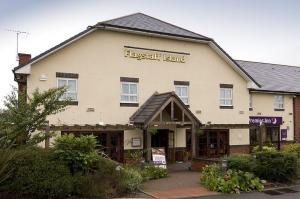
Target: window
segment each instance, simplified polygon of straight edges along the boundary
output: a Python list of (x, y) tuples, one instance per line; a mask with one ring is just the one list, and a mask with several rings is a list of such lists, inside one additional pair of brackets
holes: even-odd
[(249, 110), (253, 110), (253, 104), (252, 95), (253, 94), (249, 93)]
[(121, 103), (138, 103), (138, 84), (135, 82), (121, 82)]
[(275, 95), (274, 98), (274, 109), (277, 110), (275, 109), (279, 110), (283, 110), (284, 108), (284, 96), (282, 95)]
[(233, 106), (233, 88), (229, 88), (221, 87), (220, 90), (220, 106), (231, 107)]
[(63, 100), (70, 99), (72, 101), (77, 101), (77, 79), (67, 78), (57, 78), (57, 87), (66, 87), (67, 90), (66, 91), (63, 96), (59, 99)]
[(184, 103), (184, 104), (188, 105), (188, 86), (184, 85), (175, 85), (175, 91), (178, 96)]

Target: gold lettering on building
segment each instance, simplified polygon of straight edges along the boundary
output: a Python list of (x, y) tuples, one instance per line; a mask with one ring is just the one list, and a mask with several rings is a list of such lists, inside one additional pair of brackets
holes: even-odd
[(130, 49), (125, 49), (124, 52), (124, 56), (128, 58), (133, 58), (139, 60), (151, 60), (162, 61), (180, 63), (185, 63), (186, 61), (185, 55), (177, 55), (170, 53), (151, 52), (139, 51), (134, 50)]

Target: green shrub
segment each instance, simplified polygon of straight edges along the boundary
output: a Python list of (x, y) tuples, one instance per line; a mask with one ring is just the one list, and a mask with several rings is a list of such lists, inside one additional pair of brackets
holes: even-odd
[(296, 153), (299, 158), (300, 158), (300, 143), (293, 143), (295, 144), (291, 144), (283, 145), (281, 149), (282, 152), (291, 153)]
[(9, 189), (15, 191), (21, 192), (22, 193), (35, 195), (41, 198), (55, 198), (64, 197), (70, 195), (72, 191), (72, 179), (68, 168), (63, 162), (54, 160), (53, 150), (49, 150), (34, 148), (30, 148), (19, 152), (20, 154), (17, 159), (12, 161), (12, 166), (14, 167), (14, 171), (12, 176), (10, 179)]
[(214, 191), (225, 193), (240, 193), (240, 191), (244, 191), (249, 192), (255, 190), (262, 191), (264, 188), (259, 179), (259, 178), (255, 177), (254, 174), (248, 172), (238, 171), (232, 170), (230, 169), (224, 173), (221, 172), (221, 170), (220, 166), (216, 164), (212, 164), (205, 167), (204, 167), (202, 172), (201, 183), (209, 189), (209, 190)]
[(119, 187), (118, 187), (121, 192), (133, 192), (137, 190), (140, 186), (143, 180), (143, 178), (140, 173), (139, 170), (132, 167), (126, 167), (121, 169), (121, 174), (119, 183)]
[(167, 169), (162, 168), (158, 167), (156, 167), (153, 165), (147, 165), (142, 169), (141, 170), (141, 174), (143, 178), (143, 181), (147, 181), (150, 180), (163, 178), (167, 177), (168, 173), (167, 174)]
[(256, 161), (255, 174), (261, 178), (268, 180), (283, 182), (290, 182), (294, 180), (297, 176), (297, 157), (295, 154), (291, 153), (291, 154), (279, 152), (258, 152), (260, 153), (256, 153)]
[(108, 173), (107, 175), (103, 175), (103, 172), (99, 173), (100, 172), (96, 172), (92, 174), (91, 173), (84, 175), (80, 173), (75, 174), (73, 177), (74, 190), (74, 194), (77, 195), (84, 197), (94, 198), (113, 198), (117, 196), (119, 192), (118, 192), (117, 188), (118, 180), (120, 178), (113, 173)]
[(277, 151), (275, 147), (271, 146), (263, 146), (261, 151), (259, 146), (255, 146), (252, 150), (253, 153), (262, 152), (276, 152)]
[(255, 167), (255, 163), (254, 158), (248, 155), (231, 155), (229, 156), (225, 156), (223, 159), (227, 160), (228, 166), (229, 169), (245, 171), (249, 172), (253, 172)]
[(57, 138), (54, 144), (54, 148), (57, 159), (61, 160), (65, 162), (66, 162), (70, 169), (73, 174), (78, 171), (88, 172), (92, 170), (95, 166), (96, 162), (98, 161), (99, 157), (95, 149), (96, 144), (96, 140), (94, 136), (84, 136), (76, 137), (72, 134), (68, 134)]

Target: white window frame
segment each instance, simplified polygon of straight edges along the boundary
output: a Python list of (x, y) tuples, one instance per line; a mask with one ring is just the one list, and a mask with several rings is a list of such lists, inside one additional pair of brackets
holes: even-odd
[[(189, 105), (189, 86), (187, 85), (175, 85), (175, 92), (178, 97), (186, 104), (184, 105)], [(186, 88), (187, 90), (187, 95), (186, 96), (178, 95), (176, 92), (176, 88), (179, 88), (177, 87), (182, 88)], [(185, 103), (182, 99), (182, 98), (186, 98), (187, 99), (187, 103)]]
[[(59, 88), (59, 80), (66, 80), (67, 82), (67, 87), (68, 85), (68, 81), (71, 80), (75, 81), (75, 87), (76, 91), (75, 93), (76, 99), (69, 99), (72, 101), (78, 101), (78, 79), (74, 78), (67, 78), (57, 77), (57, 88)], [(72, 93), (74, 92), (70, 92), (66, 91), (65, 93)], [(62, 100), (67, 100), (65, 99), (59, 99)]]
[[(138, 104), (139, 102), (139, 87), (138, 82), (137, 82), (121, 81), (120, 84), (120, 103), (134, 104)], [(136, 88), (137, 92), (136, 94), (124, 94), (123, 92), (122, 85), (124, 84), (129, 84), (129, 88), (130, 90), (130, 85), (136, 85), (137, 89)], [(130, 96), (135, 96), (137, 97), (137, 101), (122, 101), (122, 96), (124, 95), (129, 96), (129, 100), (130, 98)]]
[[(284, 110), (284, 95), (274, 95), (274, 109)], [(282, 97), (282, 101), (280, 102), (279, 102), (277, 97), (280, 97), (278, 96)], [(282, 105), (282, 107), (279, 106)]]
[(249, 108), (252, 109), (253, 107), (253, 97), (252, 93), (249, 93)]
[[(219, 102), (220, 106), (224, 106), (231, 107), (233, 106), (233, 88), (230, 88), (220, 87), (219, 94)], [(231, 95), (230, 98), (222, 98), (221, 95), (223, 89), (225, 93), (226, 90), (230, 90), (231, 91)], [(231, 104), (225, 104), (227, 103), (223, 104), (220, 102), (223, 100), (231, 100)]]

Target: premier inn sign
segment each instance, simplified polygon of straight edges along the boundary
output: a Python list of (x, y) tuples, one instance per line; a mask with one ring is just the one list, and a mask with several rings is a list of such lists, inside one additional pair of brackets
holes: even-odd
[(160, 52), (144, 50), (136, 50), (125, 48), (124, 51), (124, 56), (127, 58), (132, 58), (138, 60), (152, 60), (170, 62), (181, 63), (185, 63), (186, 61), (185, 55), (172, 53), (164, 52)]

